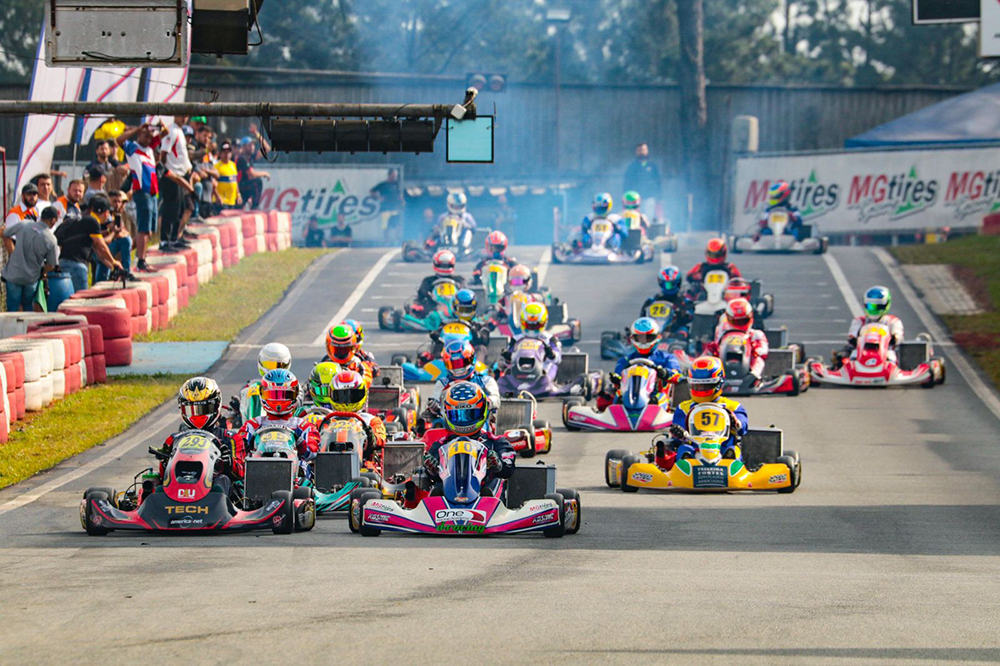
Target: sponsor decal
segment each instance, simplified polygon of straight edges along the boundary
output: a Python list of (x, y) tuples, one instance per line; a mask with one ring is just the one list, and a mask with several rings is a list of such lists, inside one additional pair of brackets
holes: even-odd
[(865, 360), (864, 365), (870, 367), (879, 365), (880, 361), (878, 358), (873, 357)]
[(774, 484), (783, 483), (787, 481), (787, 474), (780, 474), (776, 475), (769, 476), (769, 483)]
[(369, 505), (371, 509), (376, 509), (384, 511), (392, 511), (393, 507), (389, 506), (384, 503), (378, 501), (374, 501)]
[(91, 517), (91, 521), (94, 525), (98, 526), (102, 524), (102, 517), (98, 514), (92, 514)]
[(386, 523), (390, 521), (390, 516), (383, 514), (376, 513), (369, 515), (366, 512), (365, 521), (367, 523)]
[(486, 514), (482, 511), (467, 509), (456, 509), (450, 508), (448, 509), (442, 509), (435, 512), (435, 522), (467, 521), (478, 523), (486, 523)]
[(653, 475), (646, 473), (640, 472), (636, 472), (631, 475), (631, 479), (644, 483), (650, 483), (653, 479)]
[(178, 490), (178, 497), (190, 499), (194, 499), (195, 495), (194, 489), (183, 488)]
[(168, 522), (169, 526), (176, 527), (187, 527), (200, 526), (204, 525), (204, 518), (194, 518), (188, 515), (186, 515), (181, 518), (172, 519)]
[(435, 529), (439, 532), (466, 533), (483, 533), (486, 525), (467, 525), (445, 524), (438, 524)]
[(585, 420), (585, 416), (581, 414), (570, 412), (568, 415), (568, 419), (572, 421), (581, 421)]
[(980, 218), (984, 215), (1000, 210), (1000, 171), (954, 171), (950, 174), (945, 192), (944, 207), (950, 210), (955, 220), (962, 221), (972, 218)]
[(552, 513), (546, 513), (535, 516), (532, 521), (532, 525), (537, 525), (557, 521), (558, 517)]
[(272, 522), (274, 526), (281, 526), (283, 522), (283, 514), (279, 513), (280, 514), (275, 514), (272, 518)]
[(544, 504), (539, 504), (529, 507), (528, 511), (532, 513), (543, 510), (549, 510), (553, 507), (551, 503), (546, 503)]
[(283, 501), (279, 500), (272, 500), (264, 507), (264, 511), (267, 512), (273, 511), (278, 509)]
[[(787, 179), (791, 189), (790, 202), (796, 206), (805, 221), (819, 217), (838, 207), (841, 195), (839, 183), (822, 181), (817, 174), (817, 169), (812, 168), (807, 177), (795, 179)], [(774, 178), (772, 179), (751, 179), (743, 199), (744, 214), (760, 216), (769, 204), (768, 190), (772, 185), (786, 179)]]
[(178, 514), (209, 514), (209, 508), (205, 506), (175, 505), (168, 505), (164, 507), (166, 513), (175, 515)]
[(724, 467), (700, 465), (701, 466), (693, 466), (693, 487), (698, 488), (724, 488), (728, 487), (728, 470)]

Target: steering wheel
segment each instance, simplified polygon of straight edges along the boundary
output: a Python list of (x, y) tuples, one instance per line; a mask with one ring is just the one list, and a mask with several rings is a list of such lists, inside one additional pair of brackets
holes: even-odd
[(655, 364), (648, 359), (644, 358), (638, 358), (632, 359), (629, 363), (629, 365), (642, 365), (648, 367), (655, 367)]

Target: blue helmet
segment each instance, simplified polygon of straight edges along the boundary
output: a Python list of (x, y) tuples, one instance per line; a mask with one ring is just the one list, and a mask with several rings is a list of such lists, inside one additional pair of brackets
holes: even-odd
[(864, 304), (867, 314), (872, 317), (880, 317), (889, 311), (891, 304), (891, 294), (888, 288), (883, 286), (873, 286), (866, 291), (864, 298)]
[(610, 194), (611, 193), (603, 192), (595, 195), (592, 204), (592, 208), (595, 213), (599, 215), (605, 215), (611, 211), (613, 203), (613, 200)]
[(473, 291), (469, 289), (462, 289), (457, 292), (452, 303), (452, 313), (457, 319), (468, 322), (475, 316), (477, 309), (477, 300)]
[(664, 268), (658, 273), (658, 283), (663, 294), (670, 297), (676, 296), (680, 289), (683, 278), (678, 267), (672, 265)]
[(649, 355), (656, 347), (660, 333), (660, 328), (658, 323), (653, 319), (649, 317), (641, 317), (634, 322), (630, 328), (630, 338), (633, 345), (639, 353), (645, 356)]

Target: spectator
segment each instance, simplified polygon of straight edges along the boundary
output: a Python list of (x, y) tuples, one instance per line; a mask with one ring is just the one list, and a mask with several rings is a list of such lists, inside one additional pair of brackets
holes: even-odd
[(388, 239), (398, 239), (401, 228), (401, 212), (403, 205), (403, 195), (398, 178), (398, 169), (390, 169), (386, 180), (375, 186), (369, 193), (380, 203), (382, 230)]
[(216, 188), (216, 194), (221, 208), (237, 208), (241, 202), (238, 184), (238, 175), (237, 166), (233, 159), (232, 144), (228, 141), (224, 141), (220, 148), (218, 161), (213, 165), (218, 173)]
[(57, 240), (50, 229), (59, 218), (58, 212), (52, 207), (48, 207), (41, 212), (41, 221), (26, 217), (13, 223), (7, 222), (3, 232), (3, 242), (9, 258), (1, 273), (6, 285), (6, 308), (8, 312), (31, 311), (40, 280), (44, 273), (55, 268), (58, 258)]
[(95, 150), (96, 155), (95, 160), (88, 165), (86, 169), (88, 175), (94, 167), (100, 169), (105, 177), (105, 186), (106, 190), (121, 189), (122, 181), (128, 174), (129, 170), (127, 165), (121, 164), (113, 157), (116, 147), (114, 140), (110, 140), (99, 141)]
[(126, 202), (125, 194), (117, 190), (113, 190), (108, 193), (108, 197), (111, 204), (111, 215), (122, 220), (123, 227), (132, 237), (136, 233), (134, 216), (132, 215)]
[(195, 132), (195, 139), (197, 144), (200, 149), (204, 150), (208, 149), (213, 139), (213, 129), (207, 125), (201, 125)]
[(203, 126), (207, 125), (207, 118), (204, 116), (197, 116), (190, 118), (188, 125), (189, 124), (195, 134), (199, 132)]
[[(128, 221), (125, 215), (124, 199), (120, 191), (116, 190), (108, 193), (110, 208), (109, 215), (101, 230), (103, 238), (113, 257), (117, 257), (128, 280), (137, 280), (131, 273), (131, 259), (132, 241), (128, 227)], [(94, 272), (94, 284), (108, 279), (110, 275), (110, 268), (103, 263), (98, 263)]]
[(327, 245), (333, 247), (345, 248), (350, 246), (352, 239), (352, 228), (346, 224), (346, 219), (344, 213), (338, 213), (336, 225), (330, 231), (330, 236)]
[(39, 213), (37, 209), (38, 193), (38, 188), (33, 184), (29, 182), (22, 187), (21, 196), (21, 202), (10, 209), (5, 217), (5, 225), (9, 226), (25, 220), (33, 221), (37, 221)]
[(426, 207), (423, 212), (423, 222), (425, 228), (420, 237), (427, 237), (436, 225), (436, 217), (434, 209), (430, 207)]
[(97, 167), (93, 167), (87, 171), (89, 184), (84, 194), (82, 202), (83, 206), (86, 207), (94, 195), (106, 195), (105, 186), (107, 178), (103, 170)]
[(57, 230), (56, 236), (60, 247), (59, 269), (70, 276), (75, 292), (88, 288), (89, 266), (92, 252), (96, 253), (97, 260), (109, 268), (123, 270), (122, 264), (112, 256), (102, 234), (102, 227), (107, 221), (110, 215), (110, 202), (105, 196), (97, 196), (92, 199), (87, 212), (82, 218), (69, 222), (64, 221)]
[(38, 190), (38, 200), (36, 206), (37, 210), (40, 214), (42, 210), (51, 206), (54, 200), (52, 182), (52, 177), (48, 174), (42, 174), (33, 179)]
[(316, 215), (311, 215), (304, 231), (303, 236), (306, 247), (321, 247), (325, 246), (325, 242), (324, 231), (319, 228), (318, 219)]
[(64, 195), (57, 198), (56, 202), (51, 205), (59, 212), (59, 220), (53, 230), (57, 230), (62, 224), (80, 219), (82, 216), (81, 204), (85, 190), (85, 186), (83, 180), (73, 180), (69, 184)]
[[(157, 159), (155, 151), (161, 139), (148, 124), (144, 124), (137, 127), (129, 128), (117, 138), (117, 143), (124, 149), (130, 170), (130, 187), (135, 205), (137, 234), (135, 239), (137, 271), (150, 271), (145, 259), (150, 235), (156, 231), (157, 213), (155, 200), (159, 192), (159, 187), (156, 170)], [(107, 249), (101, 238), (101, 245)]]
[(661, 196), (661, 178), (659, 170), (656, 164), (649, 160), (649, 146), (644, 142), (637, 145), (635, 151), (635, 158), (627, 167), (624, 177), (623, 191), (628, 191), (632, 190), (640, 193), (642, 199), (641, 212), (651, 219), (656, 218), (656, 205)]
[(250, 125), (250, 131), (252, 135), (241, 139), (240, 154), (237, 160), (238, 179), (240, 195), (244, 203), (249, 205), (250, 209), (255, 209), (259, 204), (263, 189), (263, 180), (271, 178), (269, 172), (255, 169), (253, 165), (258, 152), (255, 136), (259, 141), (264, 141), (255, 125)]
[(213, 199), (215, 184), (219, 174), (213, 166), (214, 160), (213, 156), (214, 146), (210, 145), (207, 150), (202, 149), (194, 153), (194, 181), (196, 209), (197, 217), (210, 217), (213, 213)]
[(189, 244), (180, 242), (181, 220), (188, 207), (188, 195), (196, 192), (191, 182), (192, 167), (182, 126), (186, 118), (180, 118), (180, 123), (175, 120), (169, 128), (163, 127), (166, 135), (161, 145), (161, 158), (166, 169), (165, 176), (161, 184), (161, 199), (160, 212), (163, 218), (163, 224), (160, 235), (160, 251), (172, 251)]

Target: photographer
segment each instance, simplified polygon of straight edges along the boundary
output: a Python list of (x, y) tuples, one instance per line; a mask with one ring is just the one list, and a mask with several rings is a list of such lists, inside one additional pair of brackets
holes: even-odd
[(102, 228), (110, 217), (110, 203), (107, 197), (95, 196), (91, 201), (87, 212), (82, 218), (63, 223), (55, 230), (60, 249), (59, 266), (61, 271), (69, 275), (73, 283), (75, 292), (88, 288), (89, 264), (92, 254), (96, 255), (97, 261), (109, 268), (122, 270), (122, 264), (113, 257), (104, 239)]
[[(137, 280), (131, 273), (131, 261), (132, 239), (123, 218), (125, 201), (121, 192), (113, 189), (108, 195), (110, 210), (108, 218), (101, 228), (101, 234), (112, 256), (118, 258), (128, 280)], [(107, 280), (111, 272), (110, 268), (102, 263), (97, 263), (94, 274), (94, 283)]]

